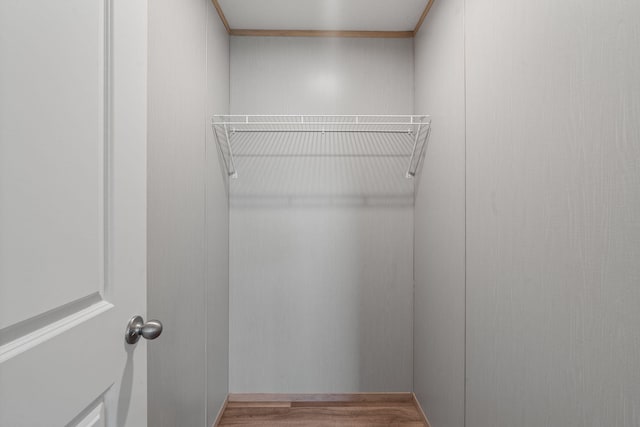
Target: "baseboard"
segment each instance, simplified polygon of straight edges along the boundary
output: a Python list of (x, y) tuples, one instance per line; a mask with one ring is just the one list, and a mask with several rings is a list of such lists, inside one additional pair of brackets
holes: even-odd
[(219, 424), (221, 420), (223, 414), (227, 406), (229, 399), (229, 395), (227, 395), (227, 396), (223, 402), (214, 422), (213, 427), (217, 427)]
[(425, 423), (428, 427), (431, 427), (431, 424), (430, 424), (428, 419), (416, 396), (415, 393), (411, 393), (413, 398), (414, 403), (417, 409), (423, 418), (423, 419)]
[(297, 403), (310, 402), (389, 402), (415, 401), (412, 392), (369, 392), (367, 393), (304, 393), (296, 394), (274, 393), (230, 393), (227, 399), (229, 403), (248, 402), (293, 402)]

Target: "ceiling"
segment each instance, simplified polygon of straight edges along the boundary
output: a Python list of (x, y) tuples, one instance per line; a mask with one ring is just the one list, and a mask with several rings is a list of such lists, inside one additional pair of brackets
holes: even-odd
[(413, 31), (417, 28), (429, 1), (425, 0), (217, 0), (219, 8), (226, 19), (231, 30), (301, 30), (324, 31), (381, 31), (390, 32)]

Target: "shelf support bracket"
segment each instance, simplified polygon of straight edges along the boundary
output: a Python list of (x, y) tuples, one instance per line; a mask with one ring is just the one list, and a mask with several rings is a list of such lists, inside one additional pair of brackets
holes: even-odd
[[(228, 171), (229, 176), (232, 178), (237, 178), (238, 176), (237, 172), (233, 155), (228, 128), (226, 124), (225, 123), (224, 127), (227, 145), (229, 156), (230, 169)], [(235, 129), (234, 132), (235, 134)]]
[[(412, 152), (407, 171), (405, 175), (406, 179), (411, 179), (415, 177), (418, 172), (420, 164), (424, 156), (425, 149), (429, 140), (431, 129), (431, 125), (429, 121), (426, 125), (426, 130), (423, 130), (423, 123), (419, 123), (416, 133), (415, 132), (414, 144)], [(422, 131), (426, 132), (425, 138), (420, 138)]]

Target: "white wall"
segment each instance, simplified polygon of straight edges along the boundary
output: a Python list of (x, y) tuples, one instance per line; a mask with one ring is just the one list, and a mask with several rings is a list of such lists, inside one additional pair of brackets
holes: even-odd
[(464, 79), (464, 31), (463, 0), (435, 1), (415, 41), (415, 91), (416, 111), (423, 111), (433, 116), (433, 128), (417, 192), (415, 210), (415, 280), (414, 353), (414, 390), (433, 427), (460, 427), (464, 426), (465, 284), (465, 164)]
[[(296, 392), (409, 391), (412, 385), (412, 311), (413, 229), (412, 182), (403, 179), (404, 165), (395, 158), (352, 159), (302, 156), (292, 158), (253, 156), (236, 158), (239, 178), (231, 181), (230, 244), (230, 388), (232, 392)], [(411, 40), (276, 38), (231, 37), (231, 112), (243, 114), (411, 114), (413, 109), (413, 57)], [(276, 149), (302, 154), (310, 152), (310, 144), (292, 140)]]
[[(436, 2), (425, 27), (443, 30), (431, 42), (426, 34), (417, 40), (417, 70), (423, 55), (435, 64), (443, 59), (451, 65), (452, 75), (459, 73), (459, 56), (465, 55), (465, 80), (432, 71), (416, 71), (416, 83), (433, 91), (417, 94), (438, 104), (452, 117), (465, 116), (466, 152), (444, 157), (456, 169), (462, 155), (466, 158), (466, 425), (479, 427), (546, 426), (604, 426), (627, 427), (640, 425), (640, 310), (640, 224), (640, 78), (640, 3), (618, 0), (608, 2), (496, 0), (489, 2), (465, 1), (464, 28), (460, 28), (459, 2)], [(450, 358), (459, 359), (459, 344), (449, 345), (442, 332), (418, 323), (438, 316), (437, 309), (427, 310), (430, 298), (459, 308), (461, 300), (457, 287), (443, 300), (444, 291), (429, 288), (423, 298), (416, 289), (416, 386), (434, 426), (460, 425), (460, 415), (449, 413), (430, 401), (432, 395), (448, 408), (459, 405), (459, 392), (448, 394), (444, 390), (459, 390), (459, 375), (434, 379), (445, 388), (439, 395), (420, 390), (421, 377), (429, 378), (429, 367), (420, 368), (418, 339), (423, 327), (425, 343), (436, 343), (455, 350)], [(459, 141), (459, 128), (448, 127), (437, 137), (438, 121), (434, 118), (434, 132), (427, 163), (441, 140)], [(455, 100), (443, 101), (437, 87), (450, 87), (454, 99), (464, 89), (465, 107)], [(447, 188), (457, 189), (458, 174), (441, 173)], [(446, 225), (437, 214), (424, 220), (425, 229)], [(420, 239), (419, 218), (429, 209), (416, 203), (416, 239)], [(457, 336), (459, 324), (443, 321), (439, 326)], [(459, 264), (459, 253), (451, 252), (443, 264)], [(434, 195), (436, 202), (447, 202), (448, 197)], [(444, 43), (451, 42), (449, 54), (443, 54)], [(429, 273), (416, 268), (418, 276), (430, 277)], [(458, 42), (464, 33), (464, 47)]]
[(292, 38), (270, 37), (231, 37), (232, 68), (231, 89), (231, 113), (243, 114), (413, 114), (413, 42), (409, 39)]
[(209, 426), (227, 392), (227, 345), (228, 321), (226, 316), (228, 284), (227, 197), (217, 161), (212, 161), (206, 142), (211, 133), (209, 118), (213, 110), (224, 111), (228, 106), (228, 38), (209, 0), (170, 1), (160, 0), (149, 3), (149, 24), (148, 211), (148, 249), (149, 253), (148, 316), (162, 320), (165, 327), (162, 336), (149, 347), (149, 426)]
[(497, 0), (491, 1), (466, 1), (467, 228), (467, 424), (480, 427), (587, 426), (631, 427), (640, 425), (640, 213), (640, 2), (612, 0), (606, 2)]

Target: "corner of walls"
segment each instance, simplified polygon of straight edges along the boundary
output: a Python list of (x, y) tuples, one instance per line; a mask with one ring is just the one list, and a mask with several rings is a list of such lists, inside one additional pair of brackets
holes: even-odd
[(220, 161), (210, 122), (213, 114), (227, 114), (229, 110), (229, 74), (230, 38), (211, 1), (203, 0), (207, 4), (206, 65), (206, 91), (207, 95), (204, 121), (205, 133), (205, 188), (206, 212), (205, 216), (206, 228), (206, 278), (205, 289), (206, 311), (206, 375), (207, 379), (206, 400), (207, 426), (213, 425), (218, 412), (225, 401), (229, 391), (229, 229), (228, 178)]
[(149, 347), (148, 404), (149, 426), (203, 425), (211, 420), (228, 391), (228, 213), (225, 188), (219, 172), (217, 156), (208, 156), (208, 119), (214, 110), (225, 112), (228, 108), (228, 36), (225, 31), (219, 31), (218, 19), (209, 0), (187, 0), (178, 2), (159, 0), (149, 3), (148, 110), (148, 316), (161, 319), (166, 326), (162, 336)]
[(464, 423), (465, 319), (465, 222), (464, 43), (463, 0), (453, 0), (445, 2), (435, 2), (423, 26), (414, 39), (415, 53), (415, 112), (432, 115), (432, 131), (421, 175), (416, 185), (414, 270), (415, 280), (414, 311), (414, 391), (430, 421), (436, 426), (462, 427)]
[(436, 3), (416, 40), (416, 108), (433, 114), (433, 131), (416, 203), (415, 392), (434, 426), (462, 426), (465, 422), (480, 427), (558, 425), (569, 427), (588, 425), (630, 427), (640, 425), (640, 372), (637, 368), (640, 338), (639, 286), (640, 228), (636, 226), (640, 202), (640, 153), (638, 149), (640, 81), (639, 25), (640, 3), (623, 0), (581, 3), (546, 0), (533, 3), (521, 1), (467, 2), (458, 0)]

